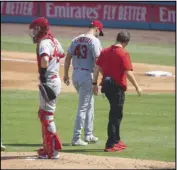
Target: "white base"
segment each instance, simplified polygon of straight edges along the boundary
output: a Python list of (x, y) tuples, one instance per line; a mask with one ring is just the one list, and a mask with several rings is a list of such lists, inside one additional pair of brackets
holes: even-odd
[(149, 71), (151, 72), (146, 72), (145, 75), (150, 76), (160, 77), (173, 76), (173, 74), (169, 72), (163, 71)]

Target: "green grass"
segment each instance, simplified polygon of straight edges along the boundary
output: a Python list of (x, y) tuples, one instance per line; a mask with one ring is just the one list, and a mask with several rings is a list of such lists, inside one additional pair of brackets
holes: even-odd
[[(139, 44), (135, 44), (130, 42), (130, 43), (127, 47), (128, 51), (130, 52), (132, 61), (135, 62), (146, 63), (153, 64), (166, 65), (171, 66), (175, 66), (175, 44), (173, 45), (163, 45), (161, 46), (153, 44), (143, 44), (145, 43)], [(35, 46), (32, 42), (30, 38), (31, 37), (24, 37), (6, 36), (1, 36), (1, 50), (11, 51), (30, 52), (35, 52)], [(70, 44), (71, 39), (65, 38), (58, 38), (61, 43), (65, 51), (66, 51)], [(109, 41), (102, 41), (102, 45), (103, 47), (107, 47), (114, 43), (115, 42)]]
[[(139, 98), (135, 95), (126, 94), (126, 99), (124, 111), (124, 115), (121, 128), (121, 136), (123, 140), (129, 147), (124, 151), (119, 153), (108, 153), (102, 152), (107, 138), (107, 130), (108, 112), (109, 106), (107, 100), (100, 95), (100, 96), (95, 97), (95, 111), (94, 134), (99, 137), (100, 141), (96, 144), (91, 144), (85, 147), (77, 147), (67, 146), (70, 144), (72, 136), (74, 123), (77, 107), (77, 97), (75, 93), (62, 93), (58, 101), (57, 108), (55, 115), (55, 119), (56, 125), (64, 146), (63, 152), (81, 153), (85, 154), (111, 156), (115, 156), (131, 158), (168, 161), (175, 161), (175, 95), (145, 95)], [(1, 128), (2, 134), (2, 141), (7, 147), (7, 151), (33, 151), (39, 147), (41, 143), (41, 136), (40, 125), (37, 114), (38, 104), (38, 96), (37, 92), (25, 91), (2, 90), (1, 96), (2, 116), (2, 124)]]

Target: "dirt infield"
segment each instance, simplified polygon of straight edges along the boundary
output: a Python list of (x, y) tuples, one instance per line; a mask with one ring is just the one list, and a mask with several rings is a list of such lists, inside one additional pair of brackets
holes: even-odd
[[(95, 156), (67, 153), (61, 153), (61, 158), (58, 160), (43, 160), (37, 159), (35, 153), (27, 152), (28, 153), (17, 152), (19, 153), (13, 152), (4, 152), (6, 153), (1, 153), (1, 167), (7, 169), (60, 169), (170, 169), (175, 168), (175, 163), (170, 163), (158, 161), (141, 160), (115, 157)], [(21, 163), (16, 163), (19, 162)]]
[[(158, 168), (160, 169), (175, 168), (175, 162), (170, 163), (155, 161), (138, 160), (122, 158), (116, 157), (118, 158), (85, 155), (68, 153), (61, 153), (61, 159), (57, 160), (46, 160), (48, 161), (32, 159), (37, 155), (34, 153), (27, 153), (21, 152), (15, 153), (5, 152), (1, 153), (1, 161), (3, 169), (44, 169), (69, 169), (73, 168), (78, 169), (110, 169), (108, 168), (117, 169), (154, 169)], [(1, 85), (2, 89), (13, 89), (34, 90), (38, 90), (38, 78), (36, 61), (36, 57), (34, 53), (23, 53), (15, 52), (1, 51)], [(143, 74), (147, 71), (158, 70), (168, 71), (175, 74), (175, 67), (169, 66), (152, 65), (148, 64), (133, 63), (135, 70), (135, 74), (140, 85), (145, 93), (175, 93), (175, 77), (148, 77)], [(137, 42), (156, 43), (163, 44), (164, 42), (170, 44), (175, 44), (175, 33), (173, 32), (142, 31), (130, 30), (130, 32), (132, 35), (132, 41)], [(28, 34), (28, 25), (12, 24), (1, 24), (1, 33), (4, 35), (19, 35), (19, 36)], [(80, 28), (74, 29), (71, 27), (55, 27), (57, 26), (51, 28), (55, 35), (65, 35), (70, 38), (83, 32), (88, 28)], [(110, 35), (105, 37), (101, 40), (107, 39), (114, 40), (117, 30), (113, 29), (105, 29), (105, 35)], [(62, 92), (76, 92), (72, 85), (68, 87), (62, 83)], [(135, 92), (134, 88), (128, 83), (128, 92)], [(61, 66), (60, 73), (61, 79), (63, 76), (63, 66)], [(70, 78), (71, 76), (72, 69), (70, 69)], [(60, 62), (63, 63), (63, 60)]]
[[(2, 51), (1, 53), (2, 57), (2, 64), (1, 62), (2, 70), (2, 82), (1, 86), (2, 88), (30, 90), (38, 90), (37, 86), (38, 84), (37, 64), (35, 62), (35, 54), (31, 53), (27, 53), (11, 52)], [(173, 77), (149, 77), (144, 75), (145, 72), (155, 70), (160, 70), (172, 72), (174, 75), (175, 73), (175, 68), (171, 66), (166, 66), (154, 65), (139, 63), (133, 63), (133, 65), (135, 69), (135, 73), (137, 80), (145, 93), (174, 93), (175, 91), (175, 78)], [(75, 89), (71, 86), (66, 86), (62, 81), (62, 92), (75, 92)], [(126, 92), (135, 92), (134, 88), (128, 81), (128, 91)], [(60, 73), (61, 78), (62, 78), (64, 73), (64, 69), (62, 65), (61, 64)], [(72, 69), (71, 67), (70, 72), (70, 76), (71, 78)], [(101, 80), (101, 76), (100, 75), (99, 80)], [(18, 61), (20, 59), (23, 61)], [(63, 60), (60, 62), (63, 63)]]

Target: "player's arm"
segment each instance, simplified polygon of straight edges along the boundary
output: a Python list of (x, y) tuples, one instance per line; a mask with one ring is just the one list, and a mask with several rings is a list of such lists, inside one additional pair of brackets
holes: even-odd
[(103, 58), (102, 53), (103, 55), (102, 51), (98, 59), (95, 64), (95, 69), (94, 70), (93, 77), (92, 86), (93, 84), (92, 90), (95, 95), (99, 94), (98, 93), (98, 85), (97, 84), (99, 73), (100, 71), (102, 74), (101, 64), (102, 66), (102, 56)]
[(47, 81), (46, 76), (45, 76), (48, 66), (49, 58), (47, 54), (42, 55), (44, 56), (40, 56), (42, 57), (41, 60), (40, 75), (40, 79), (41, 83), (46, 83)]
[(98, 93), (98, 84), (97, 86), (98, 76), (101, 69), (101, 67), (97, 65), (95, 65), (94, 73), (93, 76), (92, 89), (93, 92), (96, 96)]
[(58, 51), (59, 51), (59, 56), (61, 59), (65, 57), (65, 53), (63, 48), (59, 41), (56, 39)]
[(69, 69), (71, 62), (72, 57), (70, 53), (67, 53), (67, 55), (65, 59), (64, 66), (64, 76), (63, 80), (66, 85), (69, 85), (70, 84), (69, 79), (69, 74), (68, 76), (69, 70)]
[(47, 81), (46, 77), (46, 73), (48, 66), (49, 62), (50, 50), (47, 44), (46, 44), (42, 42), (41, 43), (39, 47), (39, 55), (41, 60), (40, 73), (40, 79), (41, 83), (46, 83)]
[(92, 45), (93, 51), (94, 63), (95, 63), (94, 68), (94, 70), (96, 66), (96, 62), (98, 58), (100, 55), (102, 48), (101, 44), (99, 40), (100, 39), (95, 39), (94, 41), (93, 39), (93, 43)]
[(133, 72), (132, 70), (127, 70), (126, 73), (128, 79), (135, 88), (137, 90), (140, 88), (137, 82)]
[(100, 70), (101, 72), (101, 67), (95, 64), (95, 68), (93, 76), (93, 80), (92, 84), (95, 85), (97, 85), (98, 77)]
[(67, 55), (65, 59), (64, 66), (64, 76), (67, 77), (68, 77), (68, 74), (71, 61), (72, 57), (70, 53), (67, 53)]
[(68, 76), (69, 72), (69, 68), (71, 63), (72, 56), (73, 46), (73, 40), (69, 48), (68, 49), (64, 64), (64, 75), (63, 80), (66, 85), (69, 85), (70, 83), (69, 78), (69, 74)]
[(128, 79), (135, 88), (139, 96), (141, 95), (142, 90), (139, 86), (134, 75), (133, 70), (132, 64), (130, 58), (129, 54), (127, 53), (122, 59), (122, 63), (126, 74)]

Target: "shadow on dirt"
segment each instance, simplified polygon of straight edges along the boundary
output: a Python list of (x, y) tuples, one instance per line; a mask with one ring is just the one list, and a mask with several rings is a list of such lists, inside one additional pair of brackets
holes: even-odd
[(66, 149), (68, 150), (63, 149), (62, 151), (61, 149), (61, 152), (68, 153), (77, 153), (90, 152), (104, 152), (104, 150), (102, 149)]
[(6, 146), (20, 147), (40, 147), (42, 145), (40, 144), (3, 144)]
[[(79, 145), (78, 147), (74, 146), (72, 147), (76, 149), (66, 149), (64, 148), (68, 146), (70, 147), (73, 145), (70, 143), (63, 143), (62, 145), (64, 146), (63, 150), (60, 151), (62, 152), (69, 153), (73, 152), (71, 153), (82, 153), (86, 152), (84, 153), (89, 152), (104, 152), (104, 150), (102, 149), (91, 149), (79, 148)], [(39, 144), (5, 144), (6, 147), (10, 146), (13, 147), (40, 147), (43, 145)], [(15, 158), (18, 159), (20, 158)], [(36, 151), (35, 149), (34, 151)], [(21, 159), (23, 159), (22, 157)]]

